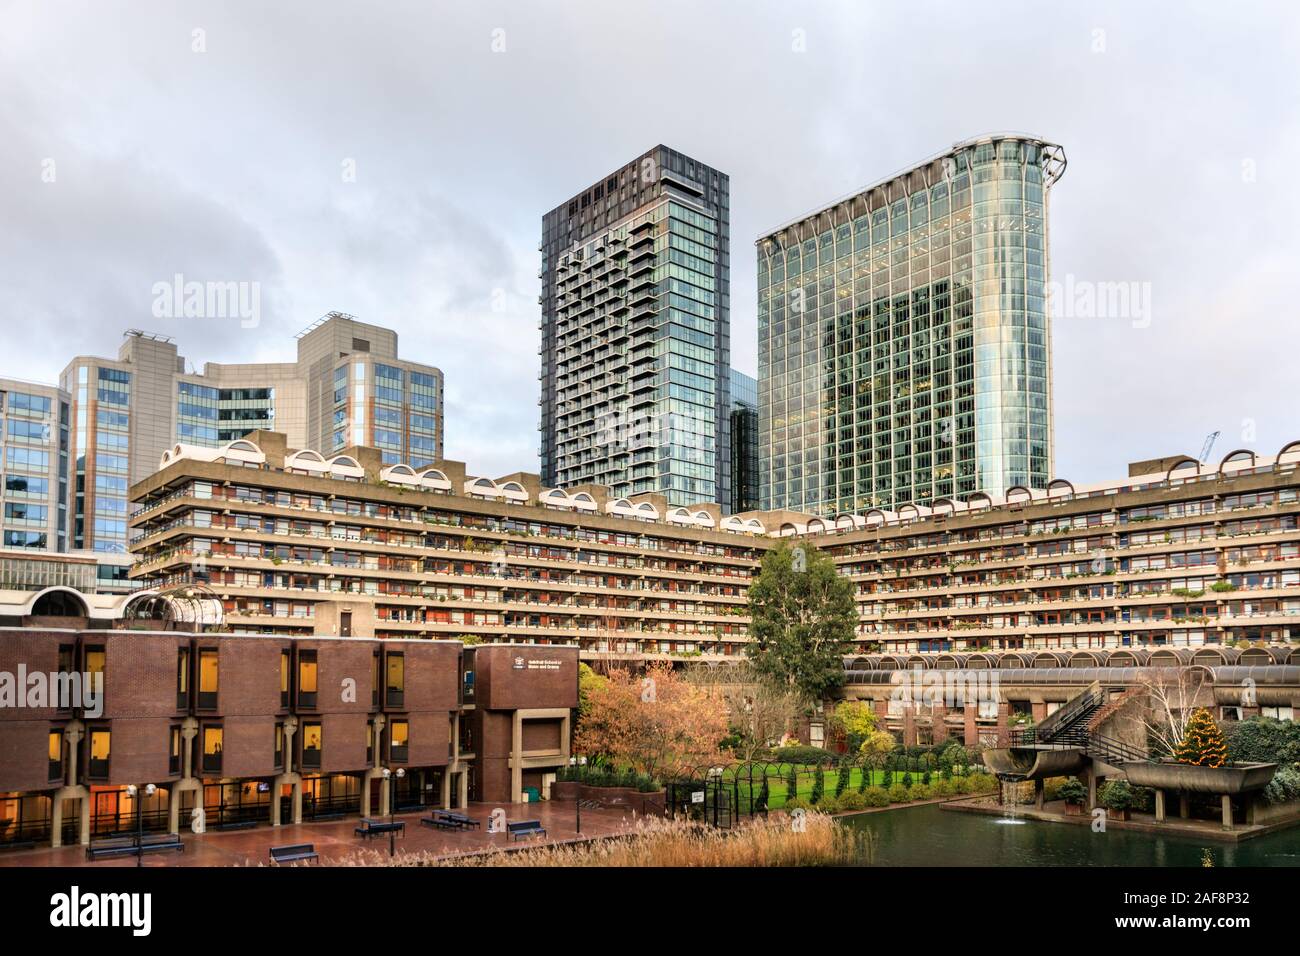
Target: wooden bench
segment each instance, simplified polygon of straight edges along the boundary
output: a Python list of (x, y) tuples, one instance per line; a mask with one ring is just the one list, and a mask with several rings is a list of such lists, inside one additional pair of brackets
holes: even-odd
[(120, 837), (89, 844), (86, 851), (87, 858), (91, 860), (116, 857), (141, 855), (152, 852), (161, 852), (169, 850), (184, 852), (184, 846), (179, 836), (170, 834), (144, 836), (137, 844), (137, 837)]
[(366, 838), (383, 833), (401, 833), (404, 837), (405, 821), (394, 821), (390, 822), (368, 819), (363, 819), (361, 825), (355, 828), (355, 833)]
[(538, 820), (509, 822), (507, 825), (507, 831), (510, 838), (517, 840), (522, 836), (545, 835), (547, 830), (542, 826)]
[(278, 864), (304, 861), (319, 860), (313, 844), (297, 844), (293, 845), (272, 846), (269, 851), (271, 862)]
[(436, 827), (442, 829), (472, 829), (481, 827), (481, 822), (463, 814), (442, 810), (434, 810), (428, 817), (420, 818), (421, 825)]

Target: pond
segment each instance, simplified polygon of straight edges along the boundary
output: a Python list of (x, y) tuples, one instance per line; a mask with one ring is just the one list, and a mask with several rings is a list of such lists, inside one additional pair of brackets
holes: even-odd
[(1300, 826), (1233, 845), (1112, 829), (1105, 833), (1094, 833), (1089, 826), (1031, 821), (1006, 822), (994, 816), (941, 810), (937, 804), (839, 818), (842, 825), (872, 830), (876, 835), (875, 865), (892, 866), (1202, 866), (1207, 851), (1216, 867), (1251, 866), (1300, 866)]

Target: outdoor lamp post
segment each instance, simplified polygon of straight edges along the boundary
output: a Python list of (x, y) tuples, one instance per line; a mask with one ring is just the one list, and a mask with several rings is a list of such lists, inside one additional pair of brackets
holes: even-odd
[[(137, 834), (136, 847), (137, 867), (142, 866), (142, 839), (143, 835), (142, 824), (142, 810), (140, 798), (141, 790), (135, 784), (131, 784), (126, 787), (127, 792), (134, 800), (137, 821)], [(143, 795), (152, 796), (158, 791), (156, 785), (149, 783), (143, 789)]]
[[(390, 799), (389, 804), (389, 823), (395, 822), (396, 781), (405, 777), (405, 769), (399, 767), (394, 771), (384, 767), (383, 777), (389, 784)], [(390, 829), (390, 858), (395, 855), (395, 829)]]
[(585, 766), (588, 758), (584, 757), (570, 757), (570, 764), (574, 769), (574, 782), (578, 785), (575, 791), (575, 832), (581, 836), (581, 808), (580, 789), (581, 785), (577, 771), (578, 766)]

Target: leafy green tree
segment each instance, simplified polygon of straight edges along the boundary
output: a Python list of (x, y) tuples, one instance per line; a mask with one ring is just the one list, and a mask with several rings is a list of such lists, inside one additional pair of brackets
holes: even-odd
[(592, 693), (608, 686), (608, 678), (598, 674), (586, 663), (579, 663), (579, 717), (588, 717), (591, 711), (590, 698)]
[(863, 742), (877, 729), (877, 717), (868, 701), (850, 700), (837, 703), (828, 721), (833, 732), (843, 737), (849, 751), (858, 751)]
[(838, 574), (832, 559), (807, 543), (784, 540), (764, 556), (758, 575), (748, 592), (751, 642), (747, 651), (757, 669), (796, 691), (807, 703), (823, 700), (844, 682), (843, 657), (852, 651), (857, 619), (852, 582)]

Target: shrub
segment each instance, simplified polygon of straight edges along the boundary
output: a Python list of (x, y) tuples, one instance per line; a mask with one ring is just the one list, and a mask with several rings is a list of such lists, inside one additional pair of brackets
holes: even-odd
[(796, 797), (798, 792), (798, 776), (796, 767), (792, 764), (786, 779), (787, 797), (787, 801)]
[(936, 796), (943, 797), (951, 797), (955, 795), (956, 791), (952, 781), (947, 779), (941, 779), (932, 786), (932, 791)]
[(864, 796), (861, 792), (849, 791), (844, 794), (838, 801), (840, 810), (845, 812), (862, 810), (866, 808), (867, 804)]
[(754, 803), (755, 810), (762, 811), (767, 809), (770, 797), (768, 777), (764, 776), (759, 793)]
[(903, 774), (902, 781), (902, 786), (909, 789), (913, 786), (913, 780), (910, 771), (908, 771)]
[(787, 800), (785, 804), (785, 810), (790, 811), (798, 809), (802, 809), (806, 810), (810, 809), (809, 803), (804, 799), (796, 797), (792, 799)]
[(1267, 802), (1275, 804), (1300, 799), (1300, 766), (1293, 765), (1286, 767), (1280, 767), (1272, 780), (1262, 792)]
[(1240, 722), (1226, 725), (1224, 729), (1228, 740), (1228, 748), (1230, 759), (1235, 762), (1273, 762), (1288, 765), (1300, 762), (1300, 722), (1256, 716)]
[(950, 782), (952, 785), (954, 793), (963, 795), (968, 794), (973, 792), (973, 785), (972, 778), (965, 776), (956, 776)]
[(1099, 792), (1099, 800), (1104, 807), (1111, 810), (1122, 811), (1130, 808), (1134, 803), (1136, 796), (1131, 785), (1124, 779), (1116, 779), (1105, 783)]
[(809, 800), (810, 804), (816, 804), (820, 803), (824, 794), (824, 787), (825, 783), (823, 770), (819, 766), (814, 773), (814, 781)]
[(852, 766), (847, 762), (842, 764), (839, 770), (834, 793), (835, 798), (841, 797), (848, 788), (851, 780)]
[(932, 780), (932, 776), (931, 771), (927, 769), (923, 772), (922, 777), (922, 784), (927, 786), (931, 784)]
[(888, 792), (883, 787), (873, 786), (867, 789), (864, 793), (865, 805), (870, 808), (880, 808), (889, 806), (890, 800)]
[(910, 793), (911, 800), (925, 800), (930, 799), (933, 794), (929, 785), (925, 784), (918, 784), (911, 788)]
[(872, 783), (873, 772), (871, 768), (865, 766), (862, 767), (858, 789), (858, 793), (864, 793)]
[(1057, 790), (1057, 797), (1071, 804), (1082, 805), (1087, 799), (1087, 789), (1076, 777), (1070, 776)]
[(823, 796), (816, 808), (818, 811), (832, 814), (838, 812), (841, 808), (839, 799), (832, 794)]
[(888, 788), (888, 795), (891, 803), (905, 803), (910, 799), (908, 789), (901, 784), (895, 784)]
[(894, 777), (892, 768), (889, 768), (884, 771), (882, 784), (883, 788), (888, 789), (894, 784)]
[(981, 771), (972, 774), (971, 776), (974, 793), (992, 793), (998, 789), (998, 784), (997, 780), (993, 775), (986, 772)]

